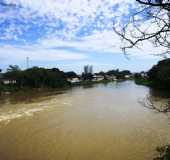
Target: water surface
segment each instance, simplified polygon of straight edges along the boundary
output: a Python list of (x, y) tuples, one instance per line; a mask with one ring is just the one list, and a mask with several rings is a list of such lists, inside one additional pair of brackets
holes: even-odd
[(155, 155), (155, 147), (169, 143), (170, 143), (170, 127), (168, 118), (164, 114), (159, 114), (142, 106), (139, 102), (139, 99), (141, 99), (152, 93), (147, 87), (135, 85), (132, 81), (105, 84), (100, 84), (89, 87), (77, 87), (72, 89), (61, 91), (38, 91), (22, 92), (11, 95), (0, 96), (0, 159), (3, 160), (126, 160), (151, 160)]

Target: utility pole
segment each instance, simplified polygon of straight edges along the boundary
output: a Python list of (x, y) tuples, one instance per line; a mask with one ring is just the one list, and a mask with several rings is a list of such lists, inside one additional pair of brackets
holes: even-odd
[(26, 66), (28, 70), (29, 67), (29, 57), (26, 57)]

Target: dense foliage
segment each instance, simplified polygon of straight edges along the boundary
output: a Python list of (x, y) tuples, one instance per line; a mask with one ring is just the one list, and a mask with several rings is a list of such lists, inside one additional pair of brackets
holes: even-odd
[(170, 89), (170, 58), (163, 60), (158, 62), (158, 64), (154, 66), (153, 66), (151, 70), (150, 69), (148, 73), (148, 77), (149, 81), (151, 81), (153, 86), (159, 88)]
[(74, 78), (78, 76), (75, 72), (71, 71), (69, 72), (67, 72), (65, 73), (67, 78)]
[(27, 87), (37, 88), (46, 87), (57, 88), (66, 86), (68, 83), (66, 80), (66, 74), (58, 69), (56, 68), (51, 69), (47, 69), (43, 68), (35, 67), (22, 71), (16, 66), (10, 66), (10, 67), (4, 75), (4, 78), (12, 80), (16, 80), (17, 83), (15, 84), (18, 88)]
[(119, 71), (119, 69), (115, 70), (111, 70), (106, 73), (108, 75), (113, 75), (117, 77), (117, 79), (125, 79), (123, 78), (127, 75), (131, 75), (131, 72), (128, 70)]

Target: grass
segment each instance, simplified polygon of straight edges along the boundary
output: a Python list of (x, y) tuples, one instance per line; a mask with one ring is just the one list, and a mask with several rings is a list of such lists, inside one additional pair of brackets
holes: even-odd
[(140, 85), (151, 86), (152, 84), (152, 82), (146, 79), (135, 79), (135, 83), (138, 85)]

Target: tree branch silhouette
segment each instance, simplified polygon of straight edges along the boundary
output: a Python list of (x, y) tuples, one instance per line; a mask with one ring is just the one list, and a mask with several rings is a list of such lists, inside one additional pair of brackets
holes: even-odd
[(161, 47), (165, 48), (166, 51), (162, 52), (161, 56), (162, 55), (165, 55), (170, 53), (170, 1), (168, 0), (136, 0), (138, 7), (136, 8), (136, 12), (131, 15), (126, 23), (124, 24), (114, 22), (113, 29), (116, 34), (121, 38), (123, 47), (121, 47), (124, 52), (128, 49), (136, 47), (139, 49), (142, 43), (147, 43), (147, 41), (151, 42), (155, 47)]

